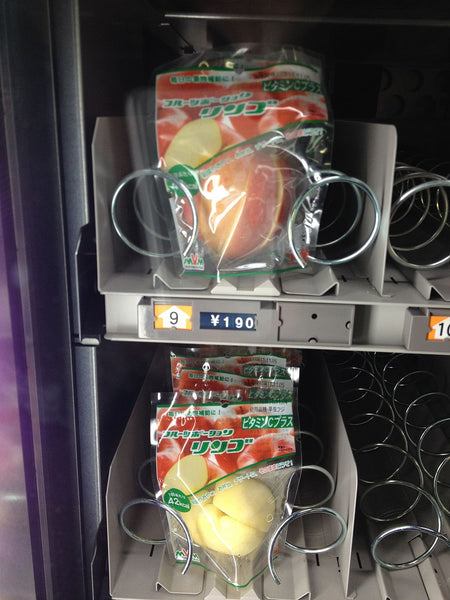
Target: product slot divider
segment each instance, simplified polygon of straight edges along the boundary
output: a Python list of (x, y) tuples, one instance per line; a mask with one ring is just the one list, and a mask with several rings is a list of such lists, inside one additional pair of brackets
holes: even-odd
[(417, 568), (412, 570), (389, 572), (376, 565), (377, 578), (382, 600), (402, 600), (406, 598), (413, 600), (422, 600), (429, 597), (425, 589), (419, 572)]
[[(334, 478), (336, 485), (335, 492), (327, 505), (341, 515), (347, 523), (348, 530), (347, 535), (342, 544), (335, 551), (325, 554), (325, 558), (339, 556), (339, 568), (342, 588), (346, 598), (352, 593), (351, 573), (352, 551), (356, 511), (357, 485), (358, 478), (356, 465), (330, 377), (323, 356), (319, 353), (312, 353), (307, 356), (311, 362), (306, 364), (304, 376), (310, 378), (306, 383), (306, 394), (310, 393), (312, 398), (323, 399), (323, 410), (318, 409), (318, 415), (322, 421), (320, 429), (323, 434), (326, 453), (326, 464)], [(302, 390), (300, 386), (300, 395)]]
[[(444, 588), (439, 583), (438, 574), (439, 576), (439, 566), (433, 553), (429, 559), (417, 566), (418, 570), (429, 598), (436, 600), (445, 600), (449, 593), (445, 593)], [(414, 551), (415, 555), (418, 555), (426, 550), (426, 548), (422, 538), (417, 537), (410, 542), (410, 544)], [(448, 554), (448, 551), (447, 547), (444, 551)], [(440, 552), (437, 552), (436, 557), (440, 555)]]
[[(435, 553), (418, 566), (402, 570), (387, 570), (376, 564), (377, 578), (383, 598), (387, 600), (402, 600), (406, 598), (410, 600), (421, 600), (428, 598), (439, 600), (448, 596), (443, 594), (443, 588), (439, 584), (438, 562), (434, 559)], [(390, 554), (391, 560), (401, 562), (405, 560), (404, 546), (405, 540), (397, 540), (393, 537), (390, 544)], [(427, 549), (421, 538), (411, 534), (409, 561)], [(370, 539), (374, 538), (381, 529), (373, 527), (373, 523), (367, 522), (367, 529)], [(439, 596), (434, 595), (436, 589), (440, 589)], [(386, 523), (382, 529), (388, 529), (390, 524)]]
[[(354, 271), (368, 279), (381, 296), (385, 294), (384, 287), (387, 256), (387, 246), (394, 174), (397, 149), (397, 131), (393, 125), (346, 121), (337, 121), (335, 125), (335, 142), (333, 152), (336, 163), (336, 168), (367, 183), (374, 193), (380, 205), (381, 211), (380, 229), (373, 245), (363, 254), (355, 260)], [(366, 205), (359, 235), (363, 240), (367, 238), (373, 211), (368, 211)]]
[(152, 288), (159, 289), (189, 291), (208, 291), (212, 286), (212, 280), (201, 276), (191, 276), (188, 278), (181, 278), (173, 273), (173, 270), (169, 268), (166, 261), (162, 261), (152, 273)]
[(144, 257), (135, 254), (130, 257), (130, 250), (119, 239), (113, 227), (111, 220), (111, 203), (115, 187), (121, 179), (127, 175), (132, 169), (125, 120), (119, 117), (97, 118), (93, 137), (92, 151), (96, 233), (98, 286), (101, 291), (107, 283), (110, 276), (128, 269), (131, 274), (140, 269), (148, 270), (148, 260), (142, 265)]
[(300, 295), (321, 296), (332, 293), (339, 296), (339, 280), (334, 269), (329, 266), (319, 265), (310, 263), (300, 277), (298, 271), (292, 271), (281, 274), (280, 279), (281, 288), (284, 293), (290, 295)]
[(205, 572), (200, 566), (193, 564), (184, 575), (182, 573), (183, 565), (177, 564), (169, 557), (167, 546), (163, 546), (164, 550), (161, 557), (159, 568), (156, 580), (156, 590), (164, 589), (168, 593), (172, 595), (198, 596), (205, 597), (209, 591), (213, 588), (215, 578), (211, 578), (209, 573)]
[(437, 296), (450, 303), (450, 266), (448, 264), (437, 269), (427, 270), (418, 270), (404, 269), (404, 273), (407, 278), (422, 295), (427, 299), (431, 299)]
[(263, 274), (227, 278), (223, 278), (215, 282), (211, 289), (211, 295), (228, 295), (237, 296), (244, 295), (246, 296), (251, 295), (273, 297), (278, 297), (281, 293), (279, 278), (272, 278)]
[[(430, 598), (438, 600), (446, 600), (449, 595), (449, 590), (450, 584), (449, 580), (450, 566), (450, 553), (447, 548), (445, 550), (436, 554), (432, 554), (426, 566), (426, 570), (422, 571), (422, 577), (425, 582)], [(449, 535), (450, 531), (447, 520), (446, 534)]]
[[(448, 548), (439, 550), (417, 566), (406, 570), (389, 571), (376, 565), (377, 577), (383, 598), (387, 600), (402, 600), (406, 598), (413, 600), (421, 600), (428, 598), (435, 600), (446, 600), (449, 594), (448, 579), (445, 574), (450, 567), (450, 558)], [(411, 558), (418, 555), (426, 549), (425, 545), (420, 537), (415, 537), (410, 543), (412, 549)]]
[[(311, 585), (309, 575), (309, 568), (307, 556), (295, 553), (284, 548), (275, 560), (274, 565), (281, 582), (278, 586), (269, 574), (265, 573), (258, 585), (262, 584), (262, 597), (266, 600), (292, 600), (292, 598), (301, 599), (311, 598)], [(301, 523), (298, 527), (297, 543), (302, 543), (304, 540)]]

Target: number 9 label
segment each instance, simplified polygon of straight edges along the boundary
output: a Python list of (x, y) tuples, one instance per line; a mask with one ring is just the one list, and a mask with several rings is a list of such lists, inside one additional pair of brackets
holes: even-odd
[(154, 315), (155, 319), (154, 324), (154, 329), (165, 329), (188, 330), (192, 330), (192, 318), (193, 310), (192, 306), (183, 305), (154, 304)]

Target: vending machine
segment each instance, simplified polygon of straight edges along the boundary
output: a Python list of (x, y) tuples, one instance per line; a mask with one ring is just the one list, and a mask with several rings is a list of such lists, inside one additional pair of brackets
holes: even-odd
[(2, 375), (0, 480), (0, 596), (4, 599), (148, 600), (244, 598), (266, 600), (326, 599), (439, 600), (450, 598), (450, 359), (450, 241), (448, 140), (450, 133), (450, 9), (439, 2), (280, 2), (276, 4), (224, 1), (92, 0), (34, 1), (31, 6), (1, 1), (1, 215), (0, 228)]

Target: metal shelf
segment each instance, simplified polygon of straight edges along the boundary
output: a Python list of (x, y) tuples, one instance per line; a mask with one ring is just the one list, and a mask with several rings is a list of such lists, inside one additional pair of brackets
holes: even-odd
[[(106, 312), (106, 338), (113, 340), (135, 340), (155, 342), (206, 343), (352, 349), (403, 352), (449, 353), (450, 339), (429, 340), (431, 316), (440, 316), (444, 321), (450, 314), (450, 272), (448, 265), (432, 273), (402, 272), (388, 261), (386, 249), (397, 135), (391, 125), (338, 122), (336, 129), (336, 154), (346, 172), (364, 178), (376, 193), (382, 209), (380, 232), (374, 245), (355, 262), (339, 267), (313, 265), (271, 277), (265, 275), (245, 276), (216, 279), (199, 275), (178, 277), (165, 262), (152, 263), (149, 258), (136, 254), (121, 241), (113, 229), (110, 214), (111, 199), (118, 182), (133, 169), (124, 122), (122, 118), (99, 118), (93, 145), (96, 203), (98, 280), (100, 293), (104, 296)], [(253, 315), (256, 327), (205, 327), (205, 314), (220, 313)], [(157, 313), (165, 308), (178, 312), (177, 322), (156, 323)]]

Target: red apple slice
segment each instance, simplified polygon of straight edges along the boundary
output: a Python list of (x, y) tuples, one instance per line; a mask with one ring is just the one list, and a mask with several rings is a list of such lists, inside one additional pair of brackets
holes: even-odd
[(284, 196), (284, 181), (281, 161), (273, 155), (266, 152), (257, 152), (229, 163), (206, 179), (202, 187), (198, 204), (199, 226), (199, 234), (205, 244), (211, 252), (221, 258), (232, 259), (240, 259), (254, 255), (274, 240), (280, 228), (280, 220), (283, 214)]

